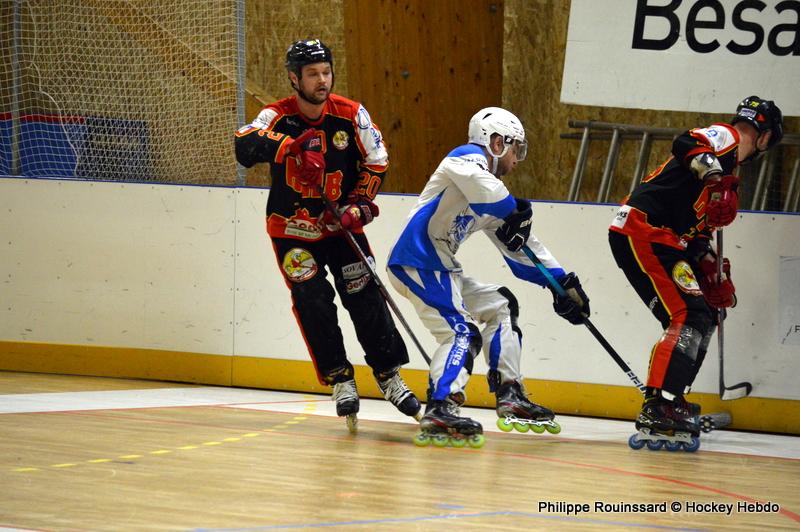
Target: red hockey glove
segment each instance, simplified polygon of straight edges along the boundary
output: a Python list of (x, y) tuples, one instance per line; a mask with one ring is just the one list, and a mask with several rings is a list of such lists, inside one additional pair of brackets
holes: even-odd
[(369, 223), (379, 215), (379, 209), (377, 205), (366, 198), (362, 198), (358, 202), (347, 205), (341, 212), (341, 224), (344, 229), (349, 230), (353, 230), (358, 229)]
[(713, 227), (722, 227), (731, 224), (736, 216), (738, 208), (738, 194), (737, 190), (739, 181), (738, 177), (731, 175), (725, 175), (719, 181), (715, 181), (708, 185), (709, 197), (709, 202), (706, 208), (706, 219), (708, 224)]
[(356, 230), (366, 225), (379, 215), (379, 209), (377, 205), (368, 199), (362, 198), (347, 204), (343, 207), (338, 209), (339, 219), (327, 209), (324, 213), (322, 219), (328, 230), (335, 231), (339, 230), (339, 224), (341, 224), (341, 228), (347, 230)]
[(314, 129), (308, 129), (290, 143), (286, 150), (297, 158), (299, 171), (299, 180), (302, 185), (311, 186), (316, 186), (321, 182), (325, 167), (325, 163), (324, 156), (321, 151), (321, 142)]
[(735, 287), (730, 277), (730, 261), (726, 258), (723, 259), (722, 270), (722, 278), (721, 283), (718, 279), (717, 272), (717, 258), (708, 253), (705, 258), (699, 261), (699, 267), (701, 274), (698, 280), (701, 290), (706, 301), (710, 306), (718, 309), (736, 306)]

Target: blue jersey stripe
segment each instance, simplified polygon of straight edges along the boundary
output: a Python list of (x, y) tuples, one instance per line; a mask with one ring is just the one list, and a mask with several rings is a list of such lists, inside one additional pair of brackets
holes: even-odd
[[(545, 287), (550, 286), (547, 280), (537, 267), (531, 265), (527, 265), (516, 262), (504, 256), (505, 260), (512, 272), (516, 277), (539, 285)], [(565, 275), (565, 271), (561, 267), (557, 268), (548, 268), (548, 270), (557, 281)]]
[(406, 265), (433, 270), (442, 271), (446, 269), (442, 263), (434, 246), (429, 237), (428, 226), (432, 217), (436, 211), (443, 195), (444, 191), (432, 201), (425, 205), (416, 212), (406, 226), (392, 251), (388, 261), (388, 265)]
[(470, 203), (470, 207), (474, 212), (480, 216), (487, 214), (491, 215), (497, 218), (504, 218), (513, 212), (516, 207), (516, 202), (512, 195), (510, 194), (502, 200), (492, 203)]

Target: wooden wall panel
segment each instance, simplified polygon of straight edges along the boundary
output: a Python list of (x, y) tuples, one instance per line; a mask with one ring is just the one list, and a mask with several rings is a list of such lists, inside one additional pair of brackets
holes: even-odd
[(466, 141), (468, 120), (480, 107), (501, 104), (503, 47), (503, 2), (483, 0), (440, 0), (433, 2), (422, 0), (353, 0), (345, 3), (346, 50), (350, 93), (346, 95), (363, 103), (384, 134), (390, 154), (390, 168), (384, 191), (419, 193), (440, 160), (450, 149)]
[[(348, 87), (343, 21), (343, 0), (294, 0), (290, 2), (275, 2), (260, 0), (245, 0), (246, 103), (245, 116), (247, 121), (252, 120), (264, 105), (293, 94), (284, 65), (286, 50), (291, 43), (300, 39), (318, 37), (330, 47), (334, 56), (336, 79), (336, 91), (346, 95)], [(270, 186), (269, 169), (267, 165), (258, 165), (246, 172), (246, 183), (250, 186)]]

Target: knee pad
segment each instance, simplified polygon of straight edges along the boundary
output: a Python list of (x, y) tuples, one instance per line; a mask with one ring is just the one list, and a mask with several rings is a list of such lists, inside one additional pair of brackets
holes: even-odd
[(686, 325), (682, 325), (678, 327), (671, 326), (668, 330), (668, 335), (676, 335), (676, 339), (674, 351), (685, 356), (695, 362), (703, 336), (698, 330), (693, 327)]
[(469, 348), (468, 346), (469, 355), (464, 366), (470, 376), (472, 375), (474, 360), (480, 352), (482, 347), (482, 337), (477, 326), (471, 323), (466, 323), (469, 330)]
[(508, 305), (512, 330), (518, 334), (520, 341), (522, 337), (522, 332), (518, 325), (519, 307), (518, 301), (511, 291), (505, 287), (499, 287), (498, 292), (508, 300)]

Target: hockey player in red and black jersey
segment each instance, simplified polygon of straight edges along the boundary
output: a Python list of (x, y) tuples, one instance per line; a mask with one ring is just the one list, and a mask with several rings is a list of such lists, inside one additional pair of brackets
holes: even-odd
[[(279, 265), (291, 294), (294, 312), (321, 383), (331, 385), (338, 415), (347, 417), (350, 428), (354, 431), (359, 404), (353, 368), (346, 355), (334, 300), (334, 289), (326, 278), (326, 266), (332, 275), (336, 289), (354, 324), (358, 339), (365, 352), (365, 358), (385, 396), (406, 415), (420, 417), (420, 403), (401, 378), (397, 370), (409, 360), (405, 345), (396, 328), (385, 301), (356, 252), (349, 246), (343, 231), (350, 231), (369, 259), (373, 259), (363, 228), (380, 212), (374, 201), (385, 175), (388, 158), (381, 134), (363, 105), (330, 92), (334, 83), (333, 58), (330, 49), (318, 39), (296, 41), (287, 49), (286, 64), (289, 80), (297, 94), (265, 106), (253, 122), (240, 128), (235, 135), (236, 157), (245, 168), (258, 163), (270, 163), (271, 187), (266, 208), (266, 225)], [(337, 205), (338, 217), (328, 212), (320, 191)]]
[(738, 178), (731, 174), (737, 166), (749, 163), (780, 142), (783, 135), (782, 114), (774, 102), (751, 95), (740, 103), (731, 124), (716, 124), (686, 131), (674, 140), (671, 157), (642, 180), (619, 210), (609, 229), (610, 246), (616, 261), (639, 296), (663, 326), (664, 333), (652, 349), (644, 404), (635, 424), (640, 434), (656, 434), (650, 437), (676, 445), (675, 433), (698, 435), (697, 426), (693, 421), (699, 413), (699, 406), (685, 400), (684, 395), (692, 384), (703, 361), (721, 309), (736, 305), (735, 288), (730, 276), (730, 262), (723, 259), (721, 280), (717, 278), (718, 259), (710, 244), (715, 230), (733, 223), (738, 209)]

